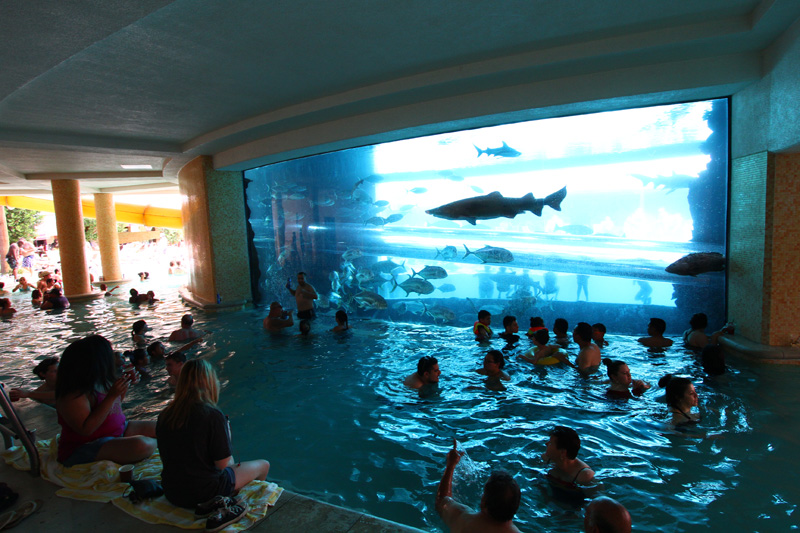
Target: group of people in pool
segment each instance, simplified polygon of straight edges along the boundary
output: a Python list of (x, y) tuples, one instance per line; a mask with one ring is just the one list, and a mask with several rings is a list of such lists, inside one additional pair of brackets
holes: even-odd
[[(14, 292), (31, 293), (31, 305), (42, 310), (55, 309), (65, 309), (70, 307), (70, 301), (63, 295), (59, 269), (55, 269), (53, 273), (46, 271), (39, 272), (39, 279), (35, 286), (27, 281), (24, 276), (17, 279), (17, 283), (10, 293), (5, 288), (4, 282), (0, 282), (0, 296), (7, 296)], [(0, 316), (10, 317), (16, 313), (16, 309), (12, 307), (11, 299), (5, 298), (0, 298)]]

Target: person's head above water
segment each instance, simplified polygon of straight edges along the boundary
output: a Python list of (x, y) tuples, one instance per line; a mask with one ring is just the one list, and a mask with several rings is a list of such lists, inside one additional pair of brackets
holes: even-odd
[(550, 336), (549, 331), (545, 328), (538, 330), (534, 332), (533, 337), (537, 343), (541, 345), (545, 345), (549, 342)]
[(668, 374), (659, 380), (658, 385), (665, 388), (665, 400), (668, 406), (674, 409), (685, 410), (697, 405), (698, 398), (694, 387), (690, 379), (685, 377), (676, 376)]
[(347, 313), (343, 310), (342, 311), (341, 309), (336, 312), (335, 317), (335, 319), (339, 325), (347, 325), (348, 323), (348, 317)]
[(657, 318), (651, 318), (648, 327), (648, 334), (652, 336), (662, 336), (666, 330), (666, 323), (663, 319)]
[(538, 327), (543, 327), (545, 326), (543, 318), (538, 316), (536, 317), (531, 317), (530, 320), (530, 326), (531, 328)]
[(585, 322), (579, 322), (576, 326), (573, 332), (573, 338), (575, 342), (582, 343), (589, 343), (592, 339), (592, 329), (591, 325)]
[(584, 531), (587, 533), (630, 533), (632, 529), (631, 518), (627, 509), (618, 502), (605, 496), (601, 496), (592, 500), (585, 510), (584, 521)]
[(500, 350), (489, 350), (484, 359), (484, 368), (488, 362), (489, 363), (497, 365), (498, 369), (502, 370), (505, 364), (505, 360), (503, 354)]
[(432, 356), (424, 356), (419, 359), (417, 366), (417, 375), (423, 383), (436, 383), (439, 381), (440, 371), (437, 359)]
[(186, 314), (182, 316), (181, 321), (181, 327), (185, 329), (191, 328), (193, 324), (193, 316), (190, 314)]
[(270, 305), (270, 310), (268, 316), (274, 318), (280, 317), (284, 312), (282, 307), (280, 303), (274, 300)]
[(607, 368), (607, 374), (613, 383), (628, 386), (631, 384), (632, 380), (628, 365), (624, 361), (618, 360), (613, 360), (609, 358), (605, 358), (601, 361)]
[(553, 332), (557, 337), (561, 337), (566, 336), (569, 326), (567, 320), (562, 318), (557, 318), (554, 323)]
[(491, 315), (489, 311), (485, 310), (480, 310), (478, 313), (478, 321), (488, 325), (491, 321)]
[(166, 351), (163, 344), (159, 341), (155, 341), (150, 344), (147, 348), (147, 353), (151, 358), (156, 357), (163, 357)]
[[(44, 359), (37, 364), (33, 369), (33, 373), (40, 379), (45, 380), (47, 379), (47, 375), (51, 368), (58, 365), (59, 361), (58, 357), (50, 357)], [(55, 382), (55, 379), (52, 380)]]
[(499, 523), (504, 523), (512, 520), (516, 513), (519, 507), (521, 499), (521, 492), (518, 484), (514, 478), (508, 473), (504, 471), (498, 470), (492, 472), (485, 486), (481, 501), (481, 509), (485, 509), (489, 516), (495, 521)]
[(550, 433), (550, 439), (556, 450), (563, 451), (568, 459), (575, 459), (580, 449), (580, 437), (574, 429), (564, 426), (555, 426), (553, 430)]
[(132, 328), (134, 334), (139, 335), (140, 335), (146, 332), (147, 325), (145, 320), (139, 320), (135, 322), (134, 321)]
[(513, 331), (518, 331), (518, 325), (515, 329), (514, 326), (517, 322), (517, 320), (515, 316), (505, 316), (503, 319), (503, 327), (507, 330), (511, 329)]
[(708, 323), (708, 319), (706, 313), (697, 313), (692, 316), (690, 320), (690, 326), (692, 330), (703, 329), (707, 327)]
[(139, 294), (137, 290), (133, 288), (131, 288), (129, 292), (132, 297), (136, 297)]

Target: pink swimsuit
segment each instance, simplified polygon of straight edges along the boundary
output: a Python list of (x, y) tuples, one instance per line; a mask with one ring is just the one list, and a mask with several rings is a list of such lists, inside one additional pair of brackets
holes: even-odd
[[(79, 447), (83, 445), (104, 437), (119, 437), (123, 436), (126, 426), (126, 419), (121, 407), (121, 400), (117, 398), (105, 420), (102, 423), (92, 434), (84, 436), (79, 434), (71, 428), (58, 412), (58, 422), (61, 427), (61, 435), (58, 442), (58, 461), (62, 462), (67, 460)], [(95, 393), (96, 399), (95, 407), (103, 401), (107, 394), (99, 393)]]

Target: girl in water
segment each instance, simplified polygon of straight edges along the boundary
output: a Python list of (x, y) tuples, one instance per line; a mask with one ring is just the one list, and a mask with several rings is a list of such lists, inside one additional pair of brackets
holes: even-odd
[(640, 396), (652, 386), (641, 380), (633, 380), (628, 365), (622, 361), (605, 358), (601, 361), (607, 368), (607, 374), (611, 381), (611, 385), (606, 394), (609, 399), (629, 399), (635, 396)]
[(29, 398), (54, 407), (55, 405), (55, 387), (59, 361), (57, 357), (50, 357), (41, 361), (33, 370), (34, 374), (44, 382), (41, 385), (32, 391), (15, 388), (9, 389), (9, 396), (12, 402), (24, 398)]
[(116, 378), (114, 353), (111, 343), (101, 335), (93, 335), (73, 342), (65, 349), (58, 368), (55, 392), (56, 411), (61, 429), (61, 435), (58, 442), (58, 461), (66, 466), (70, 466), (102, 460), (108, 460), (121, 464), (135, 463), (149, 457), (156, 448), (155, 433), (155, 421), (127, 421), (120, 404), (127, 393), (130, 381), (128, 376)]
[(565, 363), (574, 368), (574, 365), (570, 362), (566, 353), (557, 345), (549, 345), (549, 332), (545, 327), (537, 330), (531, 335), (531, 339), (534, 343), (534, 347), (525, 353), (517, 356), (524, 360), (537, 365), (549, 365), (559, 363)]
[(347, 313), (343, 310), (338, 310), (335, 315), (335, 319), (338, 324), (330, 331), (335, 332), (340, 332), (349, 330), (349, 326)]
[(145, 320), (139, 320), (133, 323), (132, 330), (132, 337), (133, 343), (135, 348), (146, 348), (148, 343), (145, 334), (148, 330), (148, 328)]
[(688, 378), (682, 377), (678, 377), (668, 374), (660, 379), (658, 384), (662, 387), (666, 387), (665, 399), (672, 416), (671, 423), (676, 426), (684, 424), (696, 423), (700, 418), (699, 414), (691, 412), (692, 408), (698, 406), (698, 396), (692, 383)]

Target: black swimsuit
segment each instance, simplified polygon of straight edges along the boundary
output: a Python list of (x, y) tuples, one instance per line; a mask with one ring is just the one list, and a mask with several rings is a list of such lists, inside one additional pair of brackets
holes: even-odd
[(586, 498), (586, 496), (582, 489), (577, 483), (577, 479), (582, 471), (590, 469), (588, 466), (580, 469), (576, 474), (571, 482), (558, 478), (549, 473), (546, 474), (546, 478), (552, 489), (554, 497), (569, 500), (582, 500)]

